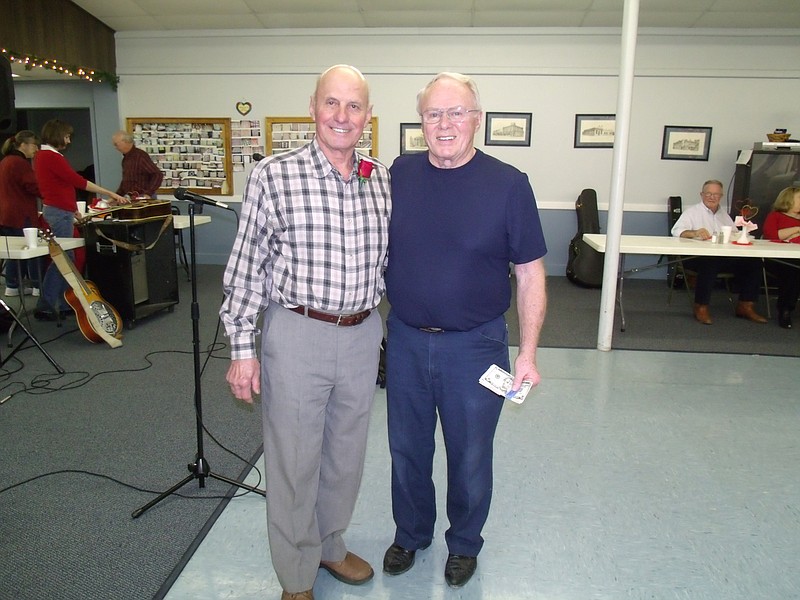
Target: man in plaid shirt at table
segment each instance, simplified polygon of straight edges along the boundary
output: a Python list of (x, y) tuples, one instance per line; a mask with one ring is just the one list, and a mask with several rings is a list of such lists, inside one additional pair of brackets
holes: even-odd
[(143, 197), (154, 198), (163, 180), (163, 173), (146, 152), (136, 147), (132, 136), (128, 132), (118, 131), (112, 137), (112, 142), (115, 148), (123, 155), (122, 164), (122, 178), (117, 193), (122, 196), (128, 196), (134, 199)]
[[(384, 291), (383, 273), (387, 250), (390, 209), (389, 173), (385, 167), (354, 152), (371, 114), (367, 81), (356, 68), (338, 64), (321, 74), (309, 107), (316, 126), (315, 140), (305, 146), (261, 160), (250, 174), (243, 199), (241, 221), (224, 277), (225, 296), (220, 314), (231, 343), (231, 364), (226, 378), (235, 397), (251, 404), (254, 393), (262, 396), (264, 451), (267, 487), (267, 521), (272, 562), (283, 589), (282, 600), (313, 599), (313, 583), (321, 567), (339, 580), (356, 586), (372, 579), (373, 570), (367, 562), (348, 551), (342, 536), (351, 519), (363, 470), (370, 409), (373, 401), (383, 329), (377, 306)], [(255, 337), (261, 333), (261, 360), (257, 358)], [(260, 333), (255, 322), (263, 313)]]

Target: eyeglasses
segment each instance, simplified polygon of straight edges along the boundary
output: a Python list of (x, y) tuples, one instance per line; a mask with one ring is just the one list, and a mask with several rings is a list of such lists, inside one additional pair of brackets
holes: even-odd
[(466, 109), (460, 106), (448, 108), (429, 109), (422, 112), (422, 119), (424, 123), (431, 124), (435, 124), (440, 122), (445, 114), (451, 123), (458, 124), (464, 123), (469, 114), (473, 112), (482, 112), (478, 109)]
[(702, 193), (703, 197), (717, 199), (721, 199), (723, 196), (723, 194), (716, 193)]

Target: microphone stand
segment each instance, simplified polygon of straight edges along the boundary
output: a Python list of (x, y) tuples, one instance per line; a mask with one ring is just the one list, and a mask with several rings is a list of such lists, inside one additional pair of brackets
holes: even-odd
[(199, 480), (199, 488), (205, 488), (205, 478), (212, 478), (259, 494), (266, 497), (266, 492), (259, 489), (213, 472), (204, 455), (201, 388), (201, 382), (199, 338), (199, 306), (197, 298), (196, 256), (195, 235), (195, 206), (201, 204), (197, 201), (189, 203), (190, 261), (192, 295), (191, 314), (193, 329), (194, 381), (194, 398), (196, 418), (196, 428), (197, 450), (194, 462), (187, 465), (189, 471), (189, 475), (131, 514), (135, 519), (176, 491), (195, 479)]
[[(0, 307), (12, 318), (15, 323), (22, 330), (26, 337), (4, 358), (0, 359), (0, 367), (8, 361), (19, 351), (29, 338), (41, 352), (46, 359), (53, 365), (60, 374), (65, 374), (64, 370), (50, 355), (38, 340), (25, 326), (14, 311), (8, 305), (1, 297), (0, 300)], [(11, 324), (10, 332), (13, 330), (14, 324)], [(10, 337), (9, 333), (9, 347), (11, 347)]]

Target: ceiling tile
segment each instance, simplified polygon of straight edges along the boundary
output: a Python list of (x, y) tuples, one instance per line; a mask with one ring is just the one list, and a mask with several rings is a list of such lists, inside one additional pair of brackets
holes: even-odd
[(447, 11), (442, 11), (442, 3), (431, 2), (431, 0), (357, 0), (361, 10), (367, 13), (388, 11), (395, 12), (419, 11), (428, 12), (452, 12), (471, 11), (474, 0), (446, 0)]
[(111, 1), (105, 0), (72, 0), (72, 2), (90, 14), (101, 20), (106, 16), (113, 17), (120, 17), (143, 16), (147, 14), (142, 7), (137, 4), (134, 0), (115, 0)]
[[(199, 16), (208, 15), (230, 15), (253, 14), (243, 0), (153, 0), (136, 0), (138, 5), (148, 14), (156, 16), (163, 15), (172, 15), (184, 17), (188, 19)], [(188, 29), (193, 27), (187, 23), (183, 28)]]
[(473, 22), (475, 27), (579, 27), (583, 21), (584, 11), (544, 11), (496, 10), (476, 11)]
[(329, 14), (342, 10), (347, 11), (359, 11), (358, 0), (326, 0), (322, 2), (319, 0), (244, 0), (245, 4), (255, 13), (260, 14), (268, 13), (285, 14), (290, 14), (300, 12), (305, 12)]
[(286, 28), (290, 29), (305, 28), (355, 28), (364, 27), (363, 16), (357, 13), (340, 11), (334, 12), (327, 12), (318, 11), (307, 13), (281, 13), (273, 12), (256, 15), (265, 28)]
[(134, 16), (130, 17), (126, 16), (105, 17), (101, 19), (106, 25), (116, 32), (123, 31), (138, 31), (163, 30), (164, 26), (159, 22), (159, 18), (151, 16)]
[(724, 13), (711, 11), (704, 14), (698, 21), (696, 26), (702, 28), (716, 27), (721, 28), (800, 28), (800, 12), (792, 14), (769, 12), (726, 12)]
[(474, 5), (475, 11), (497, 11), (518, 9), (526, 11), (581, 11), (589, 9), (592, 4), (592, 0), (475, 0)]
[(419, 10), (413, 11), (369, 11), (364, 13), (364, 20), (367, 27), (470, 27), (472, 22), (472, 15), (470, 11), (445, 11), (435, 10), (423, 11)]

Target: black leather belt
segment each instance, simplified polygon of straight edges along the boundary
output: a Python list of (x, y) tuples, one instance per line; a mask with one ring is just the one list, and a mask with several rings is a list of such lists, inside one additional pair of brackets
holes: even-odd
[(444, 329), (435, 327), (423, 327), (418, 330), (428, 333), (440, 333), (444, 332)]
[(370, 314), (372, 310), (368, 310), (353, 314), (340, 315), (327, 313), (301, 306), (287, 308), (298, 314), (306, 316), (312, 319), (318, 320), (340, 326), (353, 326), (362, 323)]

